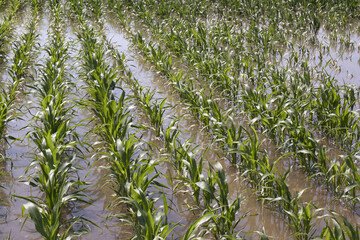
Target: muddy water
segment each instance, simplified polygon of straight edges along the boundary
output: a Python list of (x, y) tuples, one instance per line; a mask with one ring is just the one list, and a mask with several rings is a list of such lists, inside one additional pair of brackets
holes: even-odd
[[(331, 76), (333, 76), (338, 80), (339, 84), (352, 84), (360, 87), (360, 37), (358, 33), (353, 31), (348, 30), (347, 33), (339, 34), (339, 39), (345, 38), (344, 39), (345, 42), (339, 43), (332, 43), (329, 34), (321, 27), (317, 36), (321, 50), (312, 52), (318, 52), (315, 60), (319, 67), (321, 67), (329, 61), (333, 60), (335, 66), (331, 67), (329, 66), (325, 68)], [(322, 56), (319, 56), (321, 52)]]
[(283, 57), (281, 58), (277, 58), (279, 65), (286, 68), (290, 58), (295, 52), (301, 61), (307, 61), (313, 68), (318, 70), (319, 72), (324, 71), (330, 76), (335, 78), (339, 85), (345, 84), (350, 85), (360, 86), (360, 81), (359, 77), (360, 73), (360, 35), (355, 31), (347, 30), (344, 32), (337, 34), (338, 39), (336, 40), (332, 39), (331, 33), (328, 32), (321, 27), (316, 36), (314, 42), (300, 42), (295, 45), (294, 46), (293, 50), (289, 49), (284, 50)]
[[(347, 218), (349, 222), (355, 225), (360, 222), (360, 215), (356, 212), (351, 210), (340, 200), (336, 200), (336, 196), (330, 192), (327, 188), (318, 181), (311, 179), (301, 167), (299, 167), (291, 157), (284, 157), (280, 150), (269, 140), (264, 137), (260, 135), (259, 139), (263, 140), (262, 148), (267, 150), (269, 157), (270, 162), (273, 162), (280, 158), (282, 159), (277, 163), (277, 168), (282, 175), (291, 167), (290, 173), (286, 181), (288, 185), (289, 189), (292, 192), (293, 196), (304, 189), (308, 189), (302, 194), (302, 202), (311, 202), (319, 208), (331, 209), (339, 213)], [(327, 153), (331, 161), (334, 157), (338, 159), (342, 153), (335, 149), (333, 149)]]

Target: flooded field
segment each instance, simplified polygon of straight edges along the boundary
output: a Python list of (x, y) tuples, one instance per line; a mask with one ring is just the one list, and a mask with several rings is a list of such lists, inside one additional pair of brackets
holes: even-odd
[(0, 119), (1, 144), (0, 181), (0, 239), (13, 239), (198, 239), (359, 239), (360, 207), (360, 148), (359, 98), (360, 40), (359, 31), (360, 1), (311, 1), (170, 0), (105, 0), (80, 1), (76, 0), (0, 0)]

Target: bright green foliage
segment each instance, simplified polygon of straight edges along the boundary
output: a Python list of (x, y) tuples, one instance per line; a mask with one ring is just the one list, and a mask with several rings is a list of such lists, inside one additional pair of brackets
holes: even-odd
[[(85, 183), (77, 179), (74, 175), (77, 170), (76, 166), (77, 157), (75, 153), (78, 139), (71, 122), (72, 112), (68, 105), (67, 94), (69, 85), (65, 68), (67, 56), (67, 47), (59, 27), (61, 15), (63, 7), (60, 3), (52, 2), (52, 8), (55, 18), (55, 26), (53, 29), (53, 35), (46, 50), (49, 56), (42, 68), (38, 84), (31, 86), (35, 91), (39, 99), (40, 111), (34, 118), (38, 125), (33, 126), (33, 130), (28, 134), (35, 144), (38, 152), (31, 165), (39, 171), (30, 175), (29, 184), (33, 187), (38, 188), (44, 195), (44, 197), (31, 197), (17, 196), (28, 201), (23, 210), (27, 210), (32, 221), (34, 222), (36, 230), (47, 240), (68, 239), (79, 236), (88, 230), (82, 227), (79, 231), (73, 231), (73, 225), (78, 222), (85, 220), (80, 217), (76, 217), (68, 219), (64, 215), (64, 207), (71, 202), (87, 202), (80, 186), (85, 185)], [(30, 33), (23, 40), (23, 47), (18, 50), (24, 54), (33, 46), (34, 35)], [(24, 73), (13, 68), (15, 74), (13, 75), (15, 79), (19, 81), (23, 77)], [(39, 2), (33, 2), (33, 10), (37, 11)], [(34, 25), (30, 25), (33, 32)]]

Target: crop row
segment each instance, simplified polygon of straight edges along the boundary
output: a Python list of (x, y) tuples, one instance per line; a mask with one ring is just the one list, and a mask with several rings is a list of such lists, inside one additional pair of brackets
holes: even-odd
[(9, 12), (8, 14), (0, 24), (0, 61), (2, 61), (5, 56), (5, 49), (6, 45), (11, 37), (12, 24), (13, 24), (15, 16), (21, 6), (24, 2), (25, 1), (17, 0), (13, 0), (15, 1), (11, 1), (10, 6)]
[[(0, 97), (0, 134), (1, 138), (4, 142), (9, 140), (9, 138), (6, 134), (6, 128), (9, 122), (15, 118), (17, 114), (15, 108), (14, 103), (16, 99), (21, 86), (24, 85), (24, 81), (28, 76), (29, 72), (29, 68), (30, 62), (33, 57), (32, 51), (34, 47), (36, 35), (36, 24), (38, 20), (38, 12), (36, 8), (37, 4), (36, 0), (32, 1), (32, 11), (35, 17), (32, 19), (27, 27), (28, 31), (20, 36), (18, 40), (13, 43), (11, 50), (13, 55), (11, 59), (9, 59), (10, 64), (7, 69), (8, 75), (8, 79), (6, 79), (6, 82), (2, 83)], [(14, 2), (14, 8), (18, 8), (19, 6), (15, 7), (18, 3)], [(16, 11), (12, 13), (13, 15)], [(9, 22), (6, 24), (10, 24)]]
[[(87, 231), (84, 227), (74, 231), (73, 225), (87, 220), (81, 217), (69, 217), (65, 215), (66, 208), (71, 203), (87, 202), (82, 186), (86, 184), (77, 177), (77, 155), (79, 139), (72, 121), (73, 114), (68, 94), (69, 90), (72, 86), (65, 66), (68, 58), (68, 46), (64, 39), (62, 29), (63, 5), (57, 1), (51, 1), (50, 5), (54, 23), (48, 45), (44, 48), (48, 56), (40, 71), (39, 77), (34, 83), (26, 86), (32, 89), (38, 101), (39, 111), (33, 118), (32, 129), (27, 135), (36, 146), (33, 160), (26, 172), (29, 179), (29, 185), (39, 191), (39, 195), (25, 196), (16, 196), (29, 202), (23, 206), (27, 210), (30, 218), (33, 222), (37, 231), (45, 239), (70, 239)], [(34, 1), (33, 11), (37, 12), (40, 7), (41, 2)]]
[[(30, 58), (30, 52), (34, 44), (35, 32), (35, 26), (37, 19), (35, 17), (28, 28), (29, 28), (29, 32), (21, 36), (21, 38), (16, 42), (14, 44), (12, 48), (13, 55), (12, 63), (8, 70), (11, 80), (7, 84), (10, 86), (3, 86), (6, 84), (2, 83), (0, 97), (0, 135), (3, 139), (3, 136), (7, 123), (14, 117), (10, 110), (15, 99), (18, 85), (23, 81), (29, 64)], [(5, 47), (8, 42), (11, 35), (11, 25), (13, 21), (15, 15), (22, 3), (21, 1), (12, 1), (10, 13), (8, 15), (0, 25), (0, 60), (3, 60), (6, 52)], [(35, 16), (37, 15), (37, 11), (34, 10)], [(37, 4), (34, 2), (33, 6)]]

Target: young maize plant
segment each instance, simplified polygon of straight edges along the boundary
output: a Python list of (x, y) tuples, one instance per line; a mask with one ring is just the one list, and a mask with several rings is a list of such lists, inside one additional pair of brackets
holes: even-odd
[[(209, 231), (215, 239), (221, 239), (225, 238), (232, 239), (243, 239), (239, 236), (242, 232), (238, 226), (241, 220), (245, 219), (249, 214), (244, 214), (239, 217), (239, 213), (242, 203), (241, 196), (238, 196), (234, 199), (230, 199), (229, 188), (225, 172), (220, 163), (216, 163), (214, 168), (210, 165), (207, 178), (203, 179), (196, 184), (201, 188), (206, 206), (205, 212), (209, 212), (215, 214), (209, 222), (208, 227)], [(218, 188), (218, 193), (216, 193), (216, 188)], [(216, 204), (213, 204), (214, 200)]]
[[(217, 112), (218, 107), (209, 107), (209, 103), (212, 101), (208, 101), (202, 93), (200, 97), (196, 97), (197, 100), (194, 100), (194, 96), (199, 96), (198, 93), (193, 94), (189, 94), (192, 99), (192, 101), (196, 103), (196, 104), (195, 108), (200, 109), (199, 113), (202, 120), (201, 121), (206, 125), (210, 125), (210, 121), (211, 122), (215, 123), (211, 126), (221, 126), (218, 124), (221, 119), (221, 115), (218, 110)], [(179, 169), (183, 168), (184, 164), (185, 163), (179, 162), (178, 162), (176, 167), (175, 168)], [(235, 212), (237, 212), (239, 208), (238, 204), (237, 207)], [(211, 114), (213, 112), (217, 113), (215, 115), (211, 115)], [(146, 47), (146, 45), (141, 45), (141, 47)], [(210, 106), (215, 106), (215, 104), (210, 104)], [(195, 181), (195, 184), (191, 186), (197, 186)], [(195, 192), (200, 192), (197, 190), (195, 190)], [(169, 71), (167, 74), (170, 75)], [(215, 235), (219, 233), (214, 234)], [(221, 232), (220, 235), (222, 235)], [(211, 110), (215, 109), (212, 111)], [(211, 119), (212, 121), (209, 120)]]
[[(229, 59), (223, 55), (211, 55), (210, 58), (206, 55), (203, 56), (199, 54), (214, 48), (210, 47), (206, 47), (207, 41), (210, 41), (213, 39), (210, 32), (206, 32), (205, 28), (201, 24), (200, 26), (196, 26), (198, 31), (191, 35), (191, 38), (196, 38), (197, 34), (199, 34), (201, 41), (196, 41), (197, 46), (203, 50), (201, 51), (196, 51), (189, 49), (189, 45), (185, 44), (184, 49), (180, 49), (183, 51), (176, 51), (180, 57), (184, 51), (190, 54), (185, 55), (188, 61), (192, 63), (191, 65), (195, 65), (196, 62), (197, 69), (199, 69), (204, 78), (209, 79), (217, 86), (224, 90), (224, 96), (230, 99), (235, 99), (237, 96), (237, 91), (240, 85), (236, 77), (232, 76), (232, 83), (228, 84), (230, 80), (229, 79), (228, 74), (223, 74), (232, 69), (232, 67), (222, 66), (221, 62), (216, 63), (216, 65), (208, 66), (212, 60), (214, 62), (214, 56), (217, 58), (222, 58), (224, 63)], [(165, 39), (164, 44), (171, 49), (178, 49), (179, 45), (188, 41), (179, 40), (179, 29), (177, 29), (176, 34), (172, 34), (176, 31), (171, 31), (171, 35), (164, 35), (157, 34), (158, 30), (154, 30), (154, 34), (161, 39)], [(152, 3), (142, 4), (141, 11), (147, 8), (146, 5), (155, 3), (153, 1)], [(267, 122), (269, 118), (273, 119), (271, 115), (267, 119), (263, 117), (261, 119), (267, 124), (272, 124)], [(218, 78), (223, 79), (221, 85), (217, 84)], [(179, 27), (185, 32), (188, 31), (183, 27)], [(227, 93), (233, 93), (230, 98)], [(258, 36), (265, 38), (270, 36)], [(194, 54), (198, 54), (200, 56), (195, 57)], [(276, 118), (272, 121), (276, 123)], [(169, 26), (173, 23), (170, 21)], [(207, 61), (203, 61), (204, 57)], [(164, 30), (159, 32), (164, 33)], [(178, 28), (179, 24), (175, 26)], [(309, 78), (307, 76), (304, 80)], [(125, 8), (122, 5), (121, 8)], [(211, 35), (208, 38), (207, 35)], [(273, 88), (273, 85), (269, 85)], [(170, 43), (169, 41), (174, 41)], [(232, 88), (236, 86), (233, 90)], [(282, 108), (277, 108), (280, 110)], [(210, 46), (212, 43), (210, 42)], [(221, 73), (221, 71), (225, 71)], [(308, 80), (305, 81), (309, 82)]]
[[(3, 137), (6, 126), (15, 116), (12, 110), (12, 106), (15, 100), (17, 93), (19, 84), (24, 80), (27, 75), (30, 62), (33, 57), (31, 52), (34, 47), (36, 38), (36, 33), (37, 11), (33, 11), (34, 17), (29, 24), (27, 28), (28, 32), (20, 36), (20, 39), (14, 42), (12, 49), (14, 55), (10, 62), (12, 62), (8, 69), (8, 72), (11, 78), (11, 82), (10, 80), (8, 86), (2, 86), (0, 96), (0, 136)], [(20, 5), (20, 2), (14, 1), (12, 7), (13, 9), (12, 14), (15, 14)], [(9, 22), (6, 24), (10, 24), (10, 20)]]
[(0, 3), (0, 7), (1, 7), (5, 4), (6, 0), (1, 0)]
[[(12, 120), (16, 118), (16, 114), (14, 112), (13, 105), (16, 98), (19, 84), (24, 78), (26, 76), (30, 61), (32, 57), (31, 54), (32, 47), (34, 46), (36, 37), (35, 32), (35, 26), (37, 19), (37, 11), (33, 11), (34, 17), (28, 26), (29, 32), (24, 34), (20, 36), (20, 40), (16, 41), (13, 45), (12, 50), (15, 56), (11, 59), (12, 63), (8, 70), (8, 72), (11, 78), (11, 81), (8, 87), (1, 86), (0, 101), (0, 137), (6, 141), (8, 137), (4, 136), (6, 127), (8, 123)], [(0, 172), (0, 175), (5, 174), (5, 172)], [(0, 2), (0, 6), (5, 3), (4, 2)], [(0, 162), (2, 161), (3, 156), (1, 156)], [(0, 202), (3, 201), (1, 198)], [(2, 188), (1, 184), (0, 188)]]
[[(174, 148), (176, 145), (174, 143), (173, 147), (175, 151), (174, 167), (184, 176), (180, 178), (190, 185), (194, 193), (195, 201), (200, 202), (199, 194), (201, 190), (197, 184), (200, 180), (200, 176), (202, 175), (202, 168), (201, 159), (199, 165), (197, 165), (196, 161), (192, 153), (190, 156), (188, 147), (184, 148), (183, 146)], [(233, 203), (238, 207), (232, 209), (234, 214), (238, 212), (240, 206), (239, 199)], [(218, 237), (225, 234), (223, 233), (217, 233), (213, 235), (218, 234)], [(224, 203), (222, 207), (230, 206)], [(224, 181), (220, 182), (225, 185)], [(206, 103), (209, 101), (202, 101)], [(220, 224), (221, 221), (216, 223)], [(230, 221), (226, 224), (228, 224), (232, 221)], [(189, 146), (188, 144), (184, 146)], [(232, 234), (234, 233), (232, 229)], [(235, 215), (232, 216), (235, 217)]]
[(31, 0), (31, 10), (34, 15), (34, 16), (38, 16), (40, 10), (41, 10), (44, 3), (44, 1), (42, 0)]
[[(180, 153), (184, 154), (188, 157), (179, 160), (183, 162), (182, 166), (188, 166), (188, 168), (181, 171), (186, 177), (189, 172), (190, 176), (190, 180), (184, 177), (191, 186), (199, 189), (196, 184), (200, 179), (201, 174), (202, 170), (202, 164), (197, 166), (195, 158), (189, 155), (187, 150), (183, 150), (174, 155), (179, 156)], [(149, 109), (150, 104), (150, 100), (153, 94), (148, 91), (144, 93), (143, 97), (139, 96), (143, 89), (141, 88), (136, 79), (130, 79), (131, 81), (130, 85), (133, 85), (133, 90), (135, 94), (145, 106)], [(123, 201), (131, 205), (133, 205), (140, 211), (142, 216), (152, 216), (144, 214), (142, 208), (138, 205), (136, 201), (128, 197)], [(146, 235), (142, 235), (138, 230), (137, 235), (138, 237), (142, 236), (148, 239), (150, 234), (151, 238), (155, 237), (154, 236), (151, 231), (148, 230), (153, 228), (148, 226), (146, 231)], [(168, 135), (170, 135), (169, 139), (174, 139), (171, 141), (176, 142), (174, 136), (178, 135), (176, 130), (172, 132), (172, 130), (168, 128), (167, 131)], [(239, 199), (235, 201), (233, 206), (237, 206), (236, 208), (232, 208), (233, 217), (235, 217), (235, 213), (239, 210), (240, 204), (239, 205)], [(162, 229), (162, 234), (168, 235), (171, 231), (167, 226), (164, 232)], [(173, 150), (176, 145), (175, 142), (169, 150)], [(164, 197), (165, 207), (163, 208), (167, 209), (165, 195)], [(198, 170), (195, 171), (191, 171), (194, 167)], [(219, 225), (222, 221), (215, 223)], [(166, 209), (164, 217), (168, 211)], [(128, 75), (131, 78), (131, 74), (128, 73)], [(119, 56), (118, 52), (116, 55), (114, 56)], [(199, 196), (199, 194), (195, 194), (195, 196)], [(169, 127), (174, 124), (174, 121)], [(195, 190), (195, 192), (201, 193), (200, 192)], [(231, 219), (227, 224), (230, 224)], [(145, 222), (152, 222), (150, 220)], [(119, 65), (123, 66), (123, 63)], [(117, 174), (113, 172), (115, 176)], [(223, 207), (226, 207), (224, 203)], [(203, 217), (199, 218), (203, 220)], [(216, 220), (216, 217), (212, 218)], [(141, 229), (145, 229), (142, 226)], [(165, 139), (165, 145), (166, 143), (166, 138)], [(225, 235), (223, 234), (220, 233), (220, 235)], [(238, 224), (236, 222), (235, 226)], [(135, 226), (137, 224), (132, 224)], [(156, 226), (161, 226), (160, 224)], [(196, 199), (199, 201), (199, 198)], [(168, 142), (168, 146), (170, 145)], [(144, 194), (140, 194), (141, 196)], [(148, 204), (145, 205), (148, 206)], [(148, 207), (145, 208), (148, 209)], [(225, 213), (228, 214), (228, 212)], [(113, 152), (115, 151), (110, 151)], [(209, 214), (205, 215), (206, 216)], [(220, 228), (221, 230), (221, 225)]]
[(5, 48), (10, 39), (12, 35), (11, 32), (11, 28), (16, 14), (19, 9), (23, 3), (23, 1), (21, 0), (13, 0), (15, 1), (11, 1), (9, 12), (9, 13), (5, 18), (4, 16), (3, 22), (0, 23), (0, 62), (2, 62), (5, 56), (6, 51)]
[(144, 90), (144, 89), (138, 82), (135, 78), (131, 78), (132, 83), (131, 83), (134, 93), (134, 97), (141, 106), (144, 111), (148, 116), (150, 120), (151, 126), (153, 126), (154, 130), (156, 136), (159, 137), (164, 135), (164, 131), (163, 127), (164, 117), (165, 111), (170, 107), (165, 105), (167, 99), (159, 99), (153, 100), (155, 92), (148, 89)]
[(76, 177), (76, 163), (77, 159), (76, 154), (78, 138), (71, 120), (71, 108), (68, 107), (67, 94), (70, 86), (66, 72), (67, 46), (62, 35), (61, 28), (61, 18), (63, 10), (63, 6), (58, 2), (51, 6), (52, 12), (55, 18), (55, 25), (53, 29), (53, 35), (49, 44), (46, 50), (49, 56), (42, 69), (38, 85), (32, 86), (40, 100), (39, 102), (41, 109), (34, 119), (36, 123), (29, 135), (32, 140), (35, 144), (38, 152), (31, 165), (38, 171), (29, 175), (30, 180), (29, 185), (37, 188), (44, 195), (40, 197), (30, 196), (31, 197), (17, 196), (29, 202), (24, 205), (24, 210), (26, 209), (35, 225), (36, 230), (41, 234), (43, 238), (49, 240), (54, 239), (71, 239), (88, 231), (83, 227), (77, 230), (73, 229), (74, 224), (85, 221), (82, 217), (77, 217), (67, 218), (64, 214), (64, 209), (69, 203), (82, 202), (87, 203), (85, 195), (82, 192), (81, 186), (86, 184)]
[(335, 137), (335, 140), (340, 142), (341, 147), (349, 149), (353, 146), (353, 144), (359, 140), (359, 130), (360, 126), (359, 121), (359, 113), (354, 110), (357, 101), (354, 88), (346, 86), (341, 87), (336, 85), (334, 80), (330, 79), (328, 81), (321, 84), (316, 94), (313, 108), (315, 112), (314, 116), (322, 130)]

